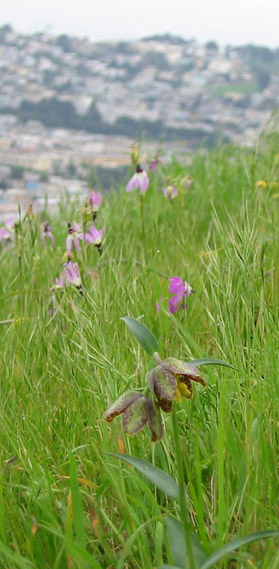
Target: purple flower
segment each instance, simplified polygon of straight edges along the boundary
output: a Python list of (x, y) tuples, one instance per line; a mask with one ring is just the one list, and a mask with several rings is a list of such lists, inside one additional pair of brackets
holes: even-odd
[(5, 227), (9, 230), (13, 229), (14, 225), (14, 222), (12, 218), (9, 218), (4, 224)]
[(13, 237), (13, 232), (12, 230), (14, 226), (14, 223), (11, 217), (4, 223), (4, 226), (0, 228), (0, 242), (3, 241), (11, 241)]
[(190, 177), (189, 175), (185, 183), (185, 185), (187, 189), (191, 187), (193, 183), (193, 181)]
[(156, 171), (157, 168), (161, 162), (160, 158), (157, 156), (156, 156), (150, 161), (149, 165), (149, 169), (153, 172)]
[(52, 245), (54, 242), (54, 238), (52, 233), (51, 230), (50, 224), (47, 222), (46, 224), (45, 222), (44, 228), (42, 234), (42, 239), (45, 244), (46, 242), (46, 241), (48, 238)]
[(71, 284), (78, 288), (81, 288), (81, 280), (79, 268), (77, 263), (72, 263), (74, 262), (70, 261), (68, 263), (64, 265), (64, 275), (66, 284)]
[(177, 188), (174, 186), (169, 186), (162, 188), (162, 190), (166, 198), (170, 199), (170, 200), (176, 197), (178, 194)]
[(126, 190), (128, 192), (132, 191), (135, 187), (135, 189), (140, 189), (141, 193), (143, 193), (143, 194), (147, 191), (149, 184), (149, 179), (147, 173), (138, 165), (135, 173), (129, 181), (127, 185)]
[(54, 291), (55, 290), (64, 288), (65, 284), (65, 281), (64, 274), (62, 273), (59, 278), (55, 278), (55, 283), (50, 289), (50, 291)]
[(5, 227), (1, 227), (0, 230), (0, 242), (3, 241), (7, 241), (11, 240), (12, 235)]
[(79, 239), (83, 239), (83, 235), (79, 232), (81, 231), (79, 224), (75, 223), (72, 226), (69, 222), (68, 225), (68, 235), (66, 241), (66, 246), (67, 252), (70, 256), (71, 255), (73, 247), (73, 245), (76, 251), (80, 249)]
[(91, 243), (98, 247), (100, 247), (101, 246), (103, 233), (105, 229), (105, 227), (99, 230), (93, 225), (91, 227), (85, 235), (85, 241), (89, 243)]
[(184, 299), (191, 295), (194, 291), (187, 281), (184, 281), (179, 277), (176, 276), (169, 279), (170, 283), (168, 292), (174, 295), (169, 299), (169, 311), (174, 314), (180, 307), (184, 309), (186, 308), (186, 304), (184, 301)]
[(100, 206), (102, 200), (102, 196), (100, 192), (97, 192), (93, 191), (90, 195), (89, 200), (90, 205), (91, 203), (93, 213), (96, 213), (98, 210)]

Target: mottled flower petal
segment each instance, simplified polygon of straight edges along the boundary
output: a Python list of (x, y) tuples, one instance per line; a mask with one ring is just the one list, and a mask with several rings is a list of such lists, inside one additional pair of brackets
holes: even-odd
[(160, 365), (164, 371), (167, 371), (172, 374), (179, 378), (179, 381), (185, 381), (184, 377), (191, 380), (199, 383), (205, 386), (206, 384), (204, 380), (201, 376), (198, 368), (188, 363), (178, 359), (171, 357), (164, 359)]
[(133, 435), (137, 433), (144, 428), (148, 420), (147, 411), (147, 403), (148, 397), (141, 395), (131, 403), (126, 409), (123, 416), (122, 423), (123, 429), (125, 433), (129, 435)]
[(160, 440), (163, 436), (164, 432), (164, 426), (161, 415), (160, 410), (159, 404), (149, 399), (146, 406), (149, 426), (150, 427), (152, 442), (156, 442)]
[(108, 422), (112, 421), (114, 417), (119, 415), (124, 412), (129, 405), (141, 396), (141, 394), (137, 392), (133, 391), (128, 391), (121, 396), (113, 403), (109, 406), (103, 414), (103, 418)]

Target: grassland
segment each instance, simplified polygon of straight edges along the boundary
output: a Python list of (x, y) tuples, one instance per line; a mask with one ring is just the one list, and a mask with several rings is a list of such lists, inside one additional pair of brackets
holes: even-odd
[[(190, 168), (174, 160), (154, 173), (144, 199), (145, 251), (143, 245), (138, 192), (126, 193), (124, 186), (104, 199), (98, 215), (98, 227), (106, 227), (101, 257), (94, 246), (83, 247), (75, 256), (82, 272), (83, 296), (73, 287), (51, 293), (50, 288), (61, 271), (68, 221), (79, 221), (80, 206), (64, 197), (59, 217), (44, 212), (41, 219), (25, 220), (18, 243), (0, 250), (0, 375), (1, 387), (0, 410), (0, 569), (152, 569), (171, 560), (164, 519), (166, 513), (177, 513), (177, 504), (155, 489), (140, 473), (111, 456), (109, 452), (125, 452), (150, 461), (177, 479), (171, 419), (165, 414), (166, 433), (161, 441), (152, 445), (147, 429), (129, 439), (123, 432), (119, 418), (109, 425), (101, 419), (105, 408), (128, 388), (138, 389), (144, 384), (149, 359), (119, 318), (126, 315), (141, 319), (159, 339), (161, 356), (174, 356), (184, 360), (205, 357), (223, 359), (235, 366), (237, 371), (209, 366), (202, 369), (208, 388), (196, 387), (194, 400), (183, 399), (178, 415), (180, 432), (182, 437), (186, 488), (191, 505), (190, 516), (193, 528), (207, 553), (229, 540), (255, 531), (278, 528), (279, 322), (279, 201), (278, 197), (279, 161), (277, 146), (263, 141), (257, 150), (228, 147), (194, 155)], [(221, 569), (277, 569), (279, 565), (279, 540), (271, 539), (246, 546), (215, 567)], [(196, 292), (187, 299), (187, 308), (171, 315), (168, 310), (168, 278), (177, 274), (190, 283)], [(55, 239), (54, 247), (42, 245), (39, 223), (49, 219)], [(179, 188), (179, 196), (167, 201), (161, 190), (167, 177)], [(155, 311), (155, 302), (163, 298), (161, 312)], [(193, 185), (186, 190), (185, 179), (190, 174)], [(258, 179), (268, 182), (264, 188), (255, 186)]]

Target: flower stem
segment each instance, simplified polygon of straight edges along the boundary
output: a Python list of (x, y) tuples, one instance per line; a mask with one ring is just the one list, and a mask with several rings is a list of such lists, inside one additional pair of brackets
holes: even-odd
[(175, 451), (178, 473), (179, 497), (179, 503), (181, 520), (184, 532), (184, 536), (186, 549), (185, 569), (196, 569), (196, 565), (195, 561), (194, 556), (191, 538), (191, 527), (189, 519), (188, 508), (185, 492), (183, 458), (182, 454), (181, 449), (178, 425), (176, 410), (176, 403), (174, 402), (173, 406), (172, 417), (173, 435), (174, 439)]
[(144, 206), (144, 194), (140, 193), (139, 198), (140, 196), (140, 207), (141, 227), (142, 238), (143, 246), (144, 260), (146, 263), (146, 248), (145, 229), (145, 225)]

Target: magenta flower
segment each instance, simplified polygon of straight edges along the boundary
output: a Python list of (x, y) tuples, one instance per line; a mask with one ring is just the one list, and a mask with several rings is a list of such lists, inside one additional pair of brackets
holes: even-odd
[(68, 235), (66, 241), (66, 246), (67, 252), (70, 256), (71, 255), (73, 247), (74, 247), (76, 251), (80, 249), (79, 239), (83, 239), (83, 234), (79, 232), (81, 231), (79, 224), (75, 223), (72, 226), (69, 222), (68, 224)]
[(65, 278), (63, 273), (58, 277), (60, 278), (55, 278), (55, 283), (50, 289), (50, 291), (52, 291), (64, 288), (65, 284)]
[(99, 230), (93, 225), (91, 227), (85, 235), (85, 241), (89, 243), (91, 243), (98, 247), (100, 247), (101, 246), (103, 233), (105, 229), (105, 227)]
[(162, 190), (166, 198), (170, 199), (170, 200), (174, 198), (178, 195), (178, 191), (176, 187), (174, 186), (168, 186), (163, 188), (162, 189)]
[(47, 222), (46, 224), (45, 222), (44, 228), (42, 234), (42, 239), (45, 244), (48, 238), (52, 245), (54, 242), (54, 238), (52, 233), (51, 230), (50, 224)]
[(128, 192), (132, 191), (135, 187), (135, 189), (140, 189), (141, 193), (143, 193), (143, 194), (147, 191), (149, 184), (149, 179), (147, 173), (138, 165), (135, 173), (129, 181), (127, 185), (126, 190)]
[(4, 226), (0, 228), (0, 242), (3, 241), (3, 242), (6, 241), (7, 242), (12, 240), (13, 236), (13, 232), (12, 230), (14, 226), (14, 223), (11, 217), (4, 223)]
[(12, 236), (12, 235), (5, 227), (1, 227), (0, 230), (0, 242), (3, 241), (10, 241)]
[(92, 207), (92, 211), (95, 213), (98, 211), (101, 204), (102, 198), (102, 196), (100, 192), (95, 192), (94, 190), (90, 195), (89, 199), (89, 203), (90, 203)]
[(192, 288), (187, 281), (184, 281), (179, 277), (176, 276), (169, 279), (170, 283), (168, 292), (174, 295), (169, 299), (169, 311), (174, 314), (180, 307), (184, 309), (186, 308), (186, 304), (184, 300), (194, 292)]
[(81, 280), (79, 268), (77, 263), (74, 263), (71, 261), (64, 265), (64, 273), (66, 281), (66, 284), (71, 284), (79, 288), (81, 285)]
[(156, 171), (157, 168), (161, 162), (160, 158), (157, 156), (156, 156), (150, 161), (149, 165), (149, 169), (153, 172)]
[(185, 184), (186, 188), (188, 189), (192, 186), (193, 182), (193, 181), (190, 177), (189, 175), (188, 177)]

